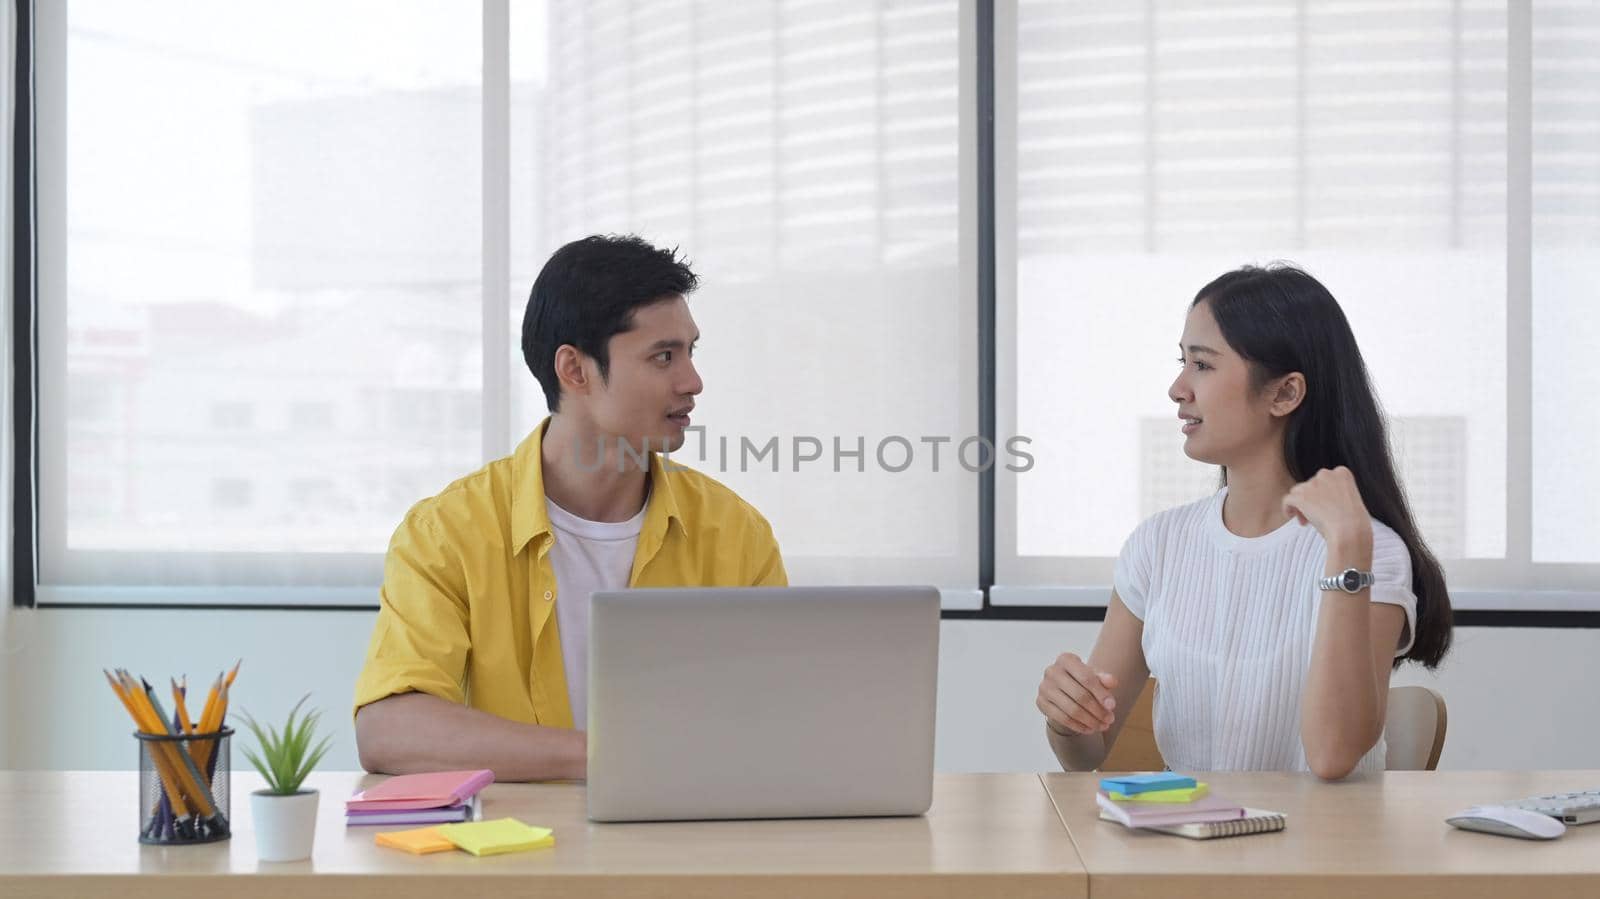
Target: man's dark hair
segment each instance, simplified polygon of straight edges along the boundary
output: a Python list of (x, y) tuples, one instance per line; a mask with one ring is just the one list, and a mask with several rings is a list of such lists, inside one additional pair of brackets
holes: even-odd
[(657, 248), (636, 235), (593, 235), (564, 245), (551, 256), (534, 282), (523, 319), (521, 345), (525, 363), (541, 385), (551, 412), (559, 411), (560, 387), (553, 360), (558, 347), (568, 343), (596, 360), (603, 380), (609, 379), (609, 338), (632, 329), (635, 310), (675, 296), (690, 294), (699, 283), (687, 260), (678, 258), (677, 251)]

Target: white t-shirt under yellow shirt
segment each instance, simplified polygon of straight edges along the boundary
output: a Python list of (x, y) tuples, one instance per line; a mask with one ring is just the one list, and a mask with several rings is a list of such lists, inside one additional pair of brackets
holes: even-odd
[(557, 583), (556, 611), (570, 707), (575, 729), (586, 730), (587, 711), (588, 638), (591, 600), (595, 592), (618, 590), (627, 587), (645, 516), (645, 507), (625, 522), (595, 522), (579, 517), (546, 498), (546, 506), (555, 537), (550, 556)]

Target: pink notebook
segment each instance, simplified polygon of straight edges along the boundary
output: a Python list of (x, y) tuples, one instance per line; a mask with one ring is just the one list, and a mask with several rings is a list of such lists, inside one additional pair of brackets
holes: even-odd
[(1101, 791), (1097, 796), (1097, 804), (1115, 820), (1129, 827), (1157, 827), (1237, 819), (1245, 817), (1245, 809), (1225, 799), (1213, 795), (1185, 804), (1149, 804), (1114, 801)]
[(462, 804), (494, 780), (493, 771), (484, 770), (433, 772), (395, 776), (353, 796), (346, 803), (347, 811), (363, 811), (429, 809)]

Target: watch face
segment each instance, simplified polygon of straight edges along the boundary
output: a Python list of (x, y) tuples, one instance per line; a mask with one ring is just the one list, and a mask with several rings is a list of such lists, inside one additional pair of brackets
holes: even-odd
[(1342, 580), (1343, 588), (1348, 592), (1357, 592), (1360, 586), (1360, 577), (1358, 572), (1352, 568), (1342, 573)]

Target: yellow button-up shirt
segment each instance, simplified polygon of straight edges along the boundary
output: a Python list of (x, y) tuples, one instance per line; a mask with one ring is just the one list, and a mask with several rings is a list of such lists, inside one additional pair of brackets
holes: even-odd
[[(520, 722), (567, 728), (573, 727), (556, 614), (557, 582), (548, 554), (555, 538), (548, 516), (542, 473), (541, 443), (547, 419), (511, 455), (457, 481), (412, 508), (394, 534), (386, 558), (379, 613), (355, 694), (355, 709), (393, 694), (420, 691)], [(769, 523), (752, 507), (716, 480), (651, 455), (649, 497), (629, 580), (630, 586), (784, 586), (788, 581)]]

